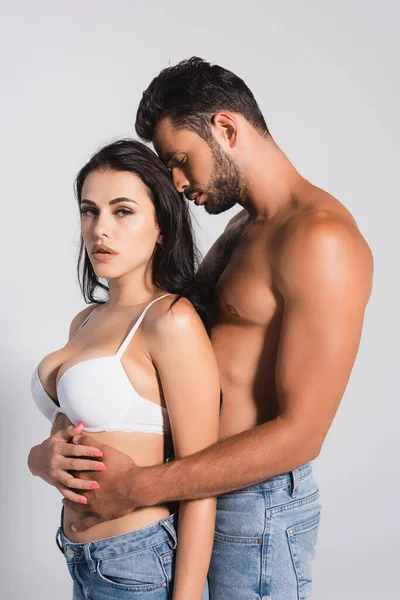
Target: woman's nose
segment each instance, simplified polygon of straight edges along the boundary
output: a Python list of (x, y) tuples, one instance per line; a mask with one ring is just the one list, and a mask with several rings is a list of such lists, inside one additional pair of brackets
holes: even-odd
[(105, 214), (100, 213), (95, 221), (94, 231), (94, 235), (99, 238), (103, 236), (105, 236), (109, 237), (111, 229), (111, 225), (109, 220)]

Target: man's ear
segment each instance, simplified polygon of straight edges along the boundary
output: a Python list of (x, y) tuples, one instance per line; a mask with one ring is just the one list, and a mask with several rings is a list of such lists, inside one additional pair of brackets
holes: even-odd
[(223, 147), (227, 145), (232, 148), (236, 145), (238, 132), (238, 122), (235, 114), (228, 111), (219, 111), (213, 115), (211, 120), (213, 133), (214, 137)]

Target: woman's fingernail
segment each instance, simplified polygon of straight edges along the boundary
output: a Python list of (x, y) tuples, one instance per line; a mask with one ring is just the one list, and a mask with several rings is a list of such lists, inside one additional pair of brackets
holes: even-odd
[(76, 532), (76, 529), (74, 525), (71, 525), (71, 530), (75, 532)]
[(79, 436), (75, 436), (72, 438), (72, 442), (75, 444), (78, 444), (81, 439), (82, 436), (78, 435)]
[(87, 499), (83, 497), (84, 498), (80, 498), (79, 501), (81, 504), (87, 504)]
[(102, 463), (98, 463), (97, 466), (97, 470), (101, 470), (102, 471), (106, 469), (106, 466)]
[(98, 483), (94, 481), (95, 482), (91, 482), (89, 487), (91, 488), (89, 489), (99, 489), (99, 487), (100, 487)]
[(81, 421), (74, 426), (75, 427), (79, 427), (85, 423), (82, 421)]
[(94, 449), (93, 454), (95, 457), (99, 457), (103, 456), (103, 453), (99, 450), (95, 450)]

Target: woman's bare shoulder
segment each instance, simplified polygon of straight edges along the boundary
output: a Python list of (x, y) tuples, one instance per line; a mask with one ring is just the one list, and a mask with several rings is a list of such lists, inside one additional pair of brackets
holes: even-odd
[(89, 305), (82, 310), (74, 316), (70, 324), (69, 333), (69, 339), (73, 339), (72, 338), (85, 320), (91, 313), (98, 304), (94, 303)]
[(144, 320), (144, 328), (150, 333), (159, 335), (172, 330), (185, 330), (201, 323), (200, 317), (190, 300), (184, 297), (180, 297), (176, 294), (171, 294), (166, 297), (156, 302), (149, 310)]

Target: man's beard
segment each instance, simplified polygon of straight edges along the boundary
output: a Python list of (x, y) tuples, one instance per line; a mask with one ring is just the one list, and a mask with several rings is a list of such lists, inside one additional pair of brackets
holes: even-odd
[(207, 213), (215, 215), (230, 209), (242, 199), (244, 191), (244, 187), (241, 174), (239, 168), (233, 160), (227, 155), (216, 141), (213, 138), (209, 143), (214, 160), (214, 170), (209, 182), (203, 193), (207, 194), (207, 201), (203, 204)]

